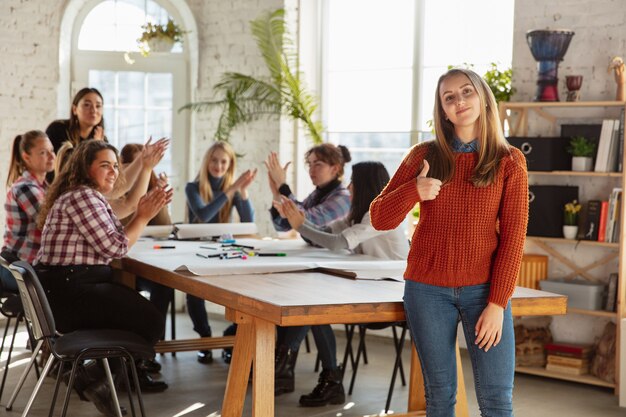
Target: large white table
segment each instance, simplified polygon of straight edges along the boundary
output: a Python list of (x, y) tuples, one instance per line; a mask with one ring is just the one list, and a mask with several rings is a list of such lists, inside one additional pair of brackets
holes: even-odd
[[(239, 324), (234, 344), (233, 357), (230, 368), (222, 410), (222, 417), (241, 417), (250, 373), (250, 366), (253, 366), (252, 397), (252, 416), (274, 416), (274, 365), (275, 329), (277, 325), (286, 326), (343, 323), (381, 322), (405, 320), (402, 299), (404, 285), (400, 282), (386, 281), (353, 280), (316, 272), (295, 272), (217, 276), (198, 276), (188, 272), (168, 270), (154, 265), (143, 255), (141, 261), (133, 258), (132, 252), (122, 262), (122, 269), (129, 273), (144, 277), (226, 307), (226, 318)], [(567, 297), (518, 287), (512, 301), (514, 315), (546, 315), (565, 314)], [(421, 369), (413, 348), (408, 415), (424, 415), (425, 404)], [(459, 372), (459, 386), (457, 406), (457, 416), (468, 417), (467, 404), (462, 372)]]

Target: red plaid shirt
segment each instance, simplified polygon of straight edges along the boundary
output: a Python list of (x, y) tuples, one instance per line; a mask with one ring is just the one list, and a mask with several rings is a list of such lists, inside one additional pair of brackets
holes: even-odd
[(40, 246), (41, 232), (36, 226), (36, 219), (48, 185), (45, 181), (40, 183), (29, 171), (25, 171), (11, 187), (7, 192), (5, 203), (6, 218), (3, 251), (8, 251), (13, 253), (21, 260), (32, 263), (36, 256)]
[(92, 188), (86, 186), (82, 186), (60, 196), (53, 205), (47, 217), (42, 234), (41, 245), (36, 262), (46, 265), (98, 265), (107, 264), (114, 258), (121, 258), (128, 252), (128, 240), (123, 227), (109, 205), (104, 196)]

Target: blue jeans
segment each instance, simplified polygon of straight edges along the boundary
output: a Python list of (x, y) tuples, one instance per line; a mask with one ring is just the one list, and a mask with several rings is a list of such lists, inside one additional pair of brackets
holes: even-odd
[(496, 346), (490, 348), (488, 352), (479, 349), (474, 343), (474, 331), (476, 323), (487, 304), (490, 288), (490, 283), (473, 286), (457, 287), (443, 287), (428, 285), (409, 280), (405, 281), (404, 306), (412, 337), (420, 359), (424, 378), (427, 413), (428, 417), (450, 417), (455, 415), (454, 407), (456, 402), (457, 380), (455, 348), (457, 336), (457, 326), (460, 319), (463, 328), (473, 369), (475, 386), (479, 408), (483, 417), (513, 417), (512, 397), (515, 361), (515, 346), (513, 325), (510, 302), (504, 312), (504, 317), (501, 342)]
[(323, 369), (329, 370), (333, 370), (337, 369), (336, 352), (336, 340), (334, 334), (330, 325), (317, 325), (313, 326), (305, 326), (277, 327), (277, 345), (286, 345), (293, 351), (298, 351), (301, 344), (307, 333), (311, 328), (314, 337), (316, 346), (319, 354)]
[(193, 329), (202, 337), (212, 337), (212, 332), (209, 323), (207, 313), (205, 306), (205, 300), (188, 294), (186, 295), (188, 312), (193, 324)]

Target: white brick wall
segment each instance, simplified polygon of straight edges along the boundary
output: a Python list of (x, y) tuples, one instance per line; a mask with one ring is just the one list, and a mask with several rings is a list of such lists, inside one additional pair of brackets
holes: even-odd
[(514, 74), (513, 84), (517, 90), (514, 101), (530, 101), (534, 97), (537, 75), (537, 65), (530, 52), (525, 35), (527, 31), (535, 29), (569, 29), (575, 32), (568, 50), (559, 66), (559, 95), (562, 101), (566, 98), (565, 75), (583, 74), (581, 93), (583, 100), (613, 100), (615, 96), (615, 84), (613, 75), (607, 72), (607, 67), (611, 58), (616, 55), (622, 56), (626, 55), (626, 36), (624, 36), (624, 27), (626, 23), (626, 2), (619, 0), (556, 0), (548, 2), (541, 0), (517, 0), (515, 4), (513, 62)]
[[(0, 183), (4, 184), (7, 173), (11, 140), (16, 134), (32, 129), (44, 129), (56, 116), (57, 89), (59, 82), (59, 37), (61, 20), (67, 3), (42, 0), (1, 0), (0, 5), (0, 55), (3, 63), (0, 67), (0, 111), (3, 116), (0, 120)], [(186, 0), (193, 13), (198, 27), (199, 51), (198, 89), (193, 94), (195, 99), (212, 99), (212, 87), (224, 71), (235, 71), (257, 75), (266, 75), (265, 65), (249, 32), (249, 22), (263, 11), (283, 7), (285, 3), (280, 0)], [(266, 191), (267, 183), (262, 162), (270, 150), (280, 150), (280, 140), (292, 141), (292, 132), (281, 132), (279, 120), (271, 121), (259, 121), (234, 132), (232, 142), (236, 150), (246, 156), (239, 162), (240, 169), (259, 168), (258, 180), (250, 189), (263, 235), (273, 232), (267, 212), (270, 202)], [(195, 152), (189, 162), (196, 172), (203, 154), (210, 144), (216, 124), (216, 113), (196, 114), (195, 133), (197, 139)], [(4, 212), (0, 210), (0, 223), (4, 224)], [(0, 185), (0, 195), (5, 196), (4, 185)]]
[[(616, 88), (612, 72), (607, 74), (607, 67), (611, 58), (617, 55), (624, 57), (626, 53), (626, 38), (624, 30), (626, 22), (626, 2), (619, 0), (556, 0), (548, 2), (541, 0), (517, 0), (515, 4), (513, 66), (514, 71), (513, 84), (517, 91), (513, 101), (531, 101), (535, 93), (537, 76), (537, 64), (530, 52), (525, 35), (527, 31), (535, 29), (569, 29), (575, 32), (563, 61), (559, 64), (559, 96), (562, 101), (566, 99), (565, 75), (583, 74), (581, 96), (583, 101), (600, 100), (614, 100)], [(556, 340), (586, 343), (593, 342), (603, 327), (603, 319), (592, 317), (567, 315), (554, 317), (552, 327), (553, 335)], [(599, 257), (605, 256), (606, 251), (588, 252), (572, 247), (562, 252), (568, 259), (583, 265), (591, 263)], [(578, 180), (574, 183), (580, 187), (581, 199), (585, 201), (590, 198), (590, 193), (597, 192), (598, 184), (596, 180)], [(548, 124), (537, 118), (532, 118), (529, 127), (529, 134), (546, 135)], [(557, 261), (550, 260), (549, 277), (563, 276), (572, 272)], [(572, 182), (567, 178), (560, 179), (535, 177), (534, 183), (565, 185)], [(540, 249), (528, 244), (528, 251), (541, 253)], [(592, 272), (600, 274), (605, 270), (595, 270)], [(570, 119), (570, 123), (577, 122)]]

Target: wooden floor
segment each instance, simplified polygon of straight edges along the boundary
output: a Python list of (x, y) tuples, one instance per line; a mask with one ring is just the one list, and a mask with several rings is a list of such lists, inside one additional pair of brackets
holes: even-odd
[[(379, 415), (383, 410), (392, 368), (393, 348), (390, 339), (372, 336), (368, 338), (369, 365), (360, 367), (354, 393), (344, 405), (308, 409), (297, 406), (300, 395), (310, 392), (317, 382), (317, 375), (314, 371), (315, 347), (312, 353), (306, 353), (303, 346), (298, 360), (295, 393), (276, 397), (276, 415), (282, 417), (307, 416), (342, 417)], [(144, 398), (149, 416), (218, 417), (220, 409), (228, 368), (221, 358), (221, 351), (216, 350), (214, 363), (208, 365), (198, 364), (194, 352), (178, 353), (175, 358), (168, 354), (157, 357), (164, 367), (160, 377), (171, 386), (163, 394), (145, 394)], [(626, 417), (626, 409), (620, 409), (617, 405), (617, 398), (607, 389), (519, 374), (516, 376), (515, 401), (515, 415), (519, 417), (551, 417), (557, 415), (572, 417), (592, 416), (615, 417)], [(12, 412), (5, 411), (4, 407), (23, 365), (18, 359), (15, 367), (9, 370), (8, 388), (0, 401), (0, 416), (19, 416), (36, 380), (30, 375), (26, 386), (16, 403)], [(48, 377), (43, 390), (30, 415), (35, 417), (47, 416), (54, 380)], [(92, 404), (80, 401), (75, 394), (70, 405), (69, 416), (100, 416)], [(479, 416), (473, 389), (469, 362), (466, 357), (464, 363), (470, 410), (472, 416)], [(407, 388), (400, 385), (398, 380), (391, 409), (397, 412), (406, 411)], [(190, 321), (185, 313), (179, 313), (177, 319), (179, 337), (193, 336)], [(220, 334), (227, 324), (218, 318), (212, 316), (211, 323), (215, 334)], [(338, 351), (343, 352), (344, 340), (342, 332), (338, 332)], [(250, 416), (250, 395), (248, 395), (244, 415)], [(347, 387), (350, 374), (349, 370), (344, 381)], [(408, 350), (404, 362), (409, 363)]]

